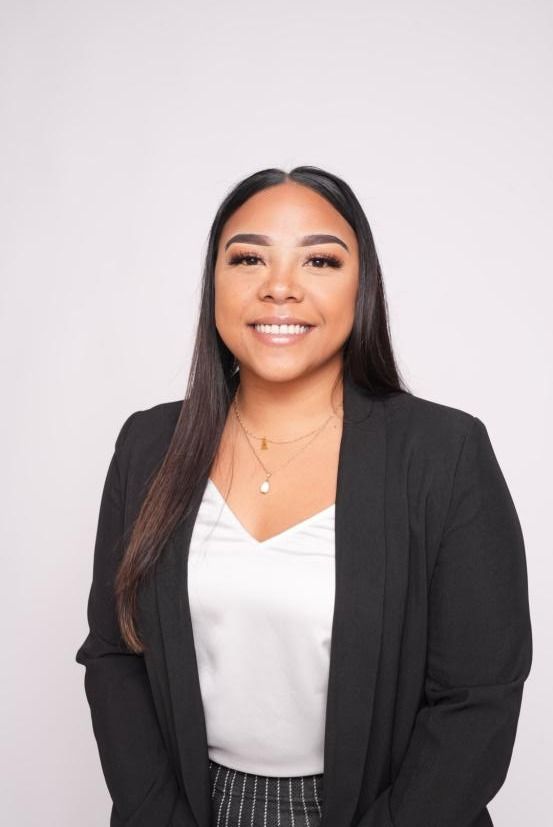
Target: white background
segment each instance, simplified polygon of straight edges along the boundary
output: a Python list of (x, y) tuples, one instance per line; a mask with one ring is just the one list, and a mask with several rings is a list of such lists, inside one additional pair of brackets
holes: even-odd
[(224, 2), (5, 0), (0, 3), (0, 148), (2, 436), (2, 713), (1, 822), (12, 825), (101, 827), (108, 824), (110, 801), (101, 770), (83, 687), (84, 670), (73, 658), (87, 632), (86, 609), (101, 488), (119, 427), (131, 411), (184, 397), (208, 230), (221, 199), (239, 179), (261, 168), (314, 164), (340, 175), (354, 188), (369, 218), (383, 270), (397, 359), (410, 388), (417, 395), (469, 411), (485, 422), (515, 502), (526, 539), (535, 657), (525, 689), (516, 743), (506, 782), (489, 807), (496, 827), (546, 824), (551, 807), (551, 553), (552, 292), (551, 288), (553, 5), (545, 0), (393, 1)]

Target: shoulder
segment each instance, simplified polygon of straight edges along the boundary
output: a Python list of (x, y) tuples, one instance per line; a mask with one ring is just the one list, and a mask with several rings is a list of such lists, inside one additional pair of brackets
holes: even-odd
[(429, 399), (407, 392), (395, 392), (380, 399), (384, 408), (387, 420), (391, 427), (402, 427), (418, 433), (432, 433), (445, 434), (466, 433), (478, 418), (475, 414), (464, 409)]
[(178, 400), (159, 403), (148, 408), (137, 410), (128, 415), (119, 430), (115, 444), (116, 451), (121, 455), (138, 454), (164, 454), (170, 442), (179, 418), (183, 405), (183, 400)]
[(450, 469), (456, 462), (469, 438), (471, 442), (480, 440), (489, 441), (487, 429), (481, 418), (474, 413), (462, 408), (425, 398), (408, 392), (402, 393), (398, 392), (382, 398), (381, 403), (385, 413), (387, 440), (392, 445), (397, 445), (405, 454), (435, 463), (440, 466)]
[(478, 415), (461, 408), (430, 400), (408, 393), (391, 397), (383, 403), (385, 411), (385, 427), (389, 477), (396, 490), (407, 489), (414, 503), (423, 504), (425, 524), (432, 538), (437, 542), (441, 536), (449, 518), (463, 520), (468, 524), (484, 503), (494, 503), (493, 507), (507, 517), (513, 514), (511, 497), (486, 425)]

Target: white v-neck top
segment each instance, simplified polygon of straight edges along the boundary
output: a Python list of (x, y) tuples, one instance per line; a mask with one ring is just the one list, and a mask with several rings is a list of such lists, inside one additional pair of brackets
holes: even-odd
[(226, 503), (215, 484), (209, 478), (193, 529), (188, 558), (188, 592), (210, 759), (241, 771), (270, 776), (291, 776), (323, 773), (324, 738), (331, 632), (334, 607), (335, 581), (334, 504), (261, 543), (251, 536)]

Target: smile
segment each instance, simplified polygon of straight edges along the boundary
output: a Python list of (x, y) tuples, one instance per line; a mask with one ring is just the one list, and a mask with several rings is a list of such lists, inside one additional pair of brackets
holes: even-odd
[(248, 325), (254, 335), (258, 339), (266, 344), (275, 345), (284, 345), (296, 343), (304, 338), (310, 333), (314, 326), (296, 325), (272, 325), (260, 324), (258, 325)]

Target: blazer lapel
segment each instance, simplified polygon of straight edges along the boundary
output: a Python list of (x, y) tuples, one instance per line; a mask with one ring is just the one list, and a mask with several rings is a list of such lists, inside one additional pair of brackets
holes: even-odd
[[(332, 626), (324, 746), (324, 784), (321, 827), (345, 827), (350, 824), (357, 804), (370, 729), (381, 638), (385, 567), (384, 499), (385, 433), (383, 406), (375, 404), (370, 394), (347, 378), (344, 382), (344, 422), (339, 455), (335, 517), (335, 561), (336, 583)], [(194, 507), (188, 517), (177, 526), (166, 546), (156, 577), (156, 595), (165, 651), (170, 696), (184, 788), (199, 827), (210, 827), (211, 803), (208, 747), (198, 670), (195, 653), (187, 585), (187, 560), (192, 532), (204, 490), (198, 492)]]
[(376, 404), (361, 388), (346, 381), (344, 385), (344, 424), (339, 458), (335, 518), (335, 559), (336, 581), (334, 614), (332, 628), (325, 732), (323, 796), (321, 827), (345, 827), (351, 824), (360, 791), (370, 728), (381, 638), (385, 564), (384, 499), (385, 443), (383, 406)]

